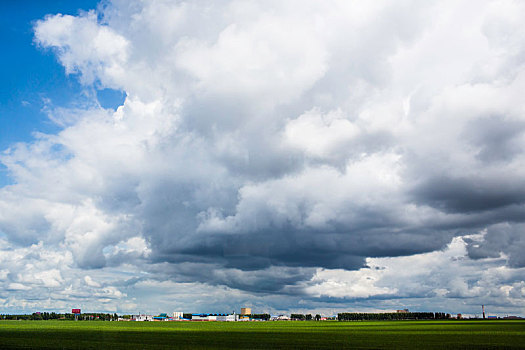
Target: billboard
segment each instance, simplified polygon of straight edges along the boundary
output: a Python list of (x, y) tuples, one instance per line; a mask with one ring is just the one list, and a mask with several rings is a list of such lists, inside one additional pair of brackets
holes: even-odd
[(72, 309), (72, 313), (75, 314), (80, 314), (81, 313), (81, 309)]

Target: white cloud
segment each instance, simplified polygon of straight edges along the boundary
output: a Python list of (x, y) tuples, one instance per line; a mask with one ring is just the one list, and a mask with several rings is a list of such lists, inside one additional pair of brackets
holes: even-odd
[(292, 147), (296, 147), (313, 157), (317, 157), (322, 159), (339, 158), (344, 157), (352, 151), (351, 146), (351, 142), (360, 132), (359, 128), (354, 124), (343, 116), (340, 111), (332, 111), (324, 115), (315, 109), (307, 112), (296, 119), (290, 121), (286, 124), (285, 133), (285, 139), (290, 143)]
[(84, 278), (85, 283), (89, 286), (94, 287), (100, 287), (101, 285), (92, 279), (90, 276), (86, 275)]
[(27, 291), (32, 289), (31, 287), (20, 283), (10, 283), (7, 288), (7, 290), (14, 291)]
[(60, 60), (68, 74), (75, 73), (80, 73), (82, 82), (86, 84), (94, 83), (98, 79), (103, 85), (119, 89), (119, 84), (125, 74), (125, 65), (128, 58), (128, 41), (106, 26), (99, 26), (97, 22), (97, 14), (92, 11), (81, 17), (76, 17), (58, 14), (53, 16), (46, 17), (46, 19), (38, 22), (35, 28), (35, 41), (43, 46), (56, 49)]

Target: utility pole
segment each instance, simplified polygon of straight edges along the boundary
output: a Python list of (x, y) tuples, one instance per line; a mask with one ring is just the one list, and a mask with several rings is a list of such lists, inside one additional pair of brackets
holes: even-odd
[(482, 307), (483, 319), (485, 319), (486, 318), (485, 313), (484, 305), (482, 305)]

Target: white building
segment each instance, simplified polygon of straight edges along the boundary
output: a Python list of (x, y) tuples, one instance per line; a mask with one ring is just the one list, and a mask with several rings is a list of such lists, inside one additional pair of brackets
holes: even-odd
[(216, 316), (216, 320), (219, 321), (237, 321), (239, 320), (239, 316), (236, 314), (231, 314), (229, 315), (222, 315)]
[(194, 321), (207, 321), (216, 320), (212, 318), (214, 317), (208, 314), (192, 314), (192, 316), (191, 320)]
[(173, 318), (176, 319), (182, 319), (183, 317), (183, 312), (173, 312)]
[(275, 316), (276, 315), (270, 317), (272, 318), (269, 318), (273, 321), (282, 320), (290, 320), (290, 317), (289, 317), (285, 315), (281, 315)]
[(192, 321), (238, 321), (240, 317), (236, 314), (192, 314)]
[(154, 316), (150, 315), (132, 315), (132, 321), (154, 321)]

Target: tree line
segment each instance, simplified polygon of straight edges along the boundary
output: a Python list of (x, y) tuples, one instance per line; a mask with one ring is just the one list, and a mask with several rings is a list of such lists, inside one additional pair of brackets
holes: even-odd
[(266, 321), (270, 320), (271, 316), (272, 315), (268, 314), (264, 313), (265, 314), (254, 314), (248, 315), (251, 319), (262, 320)]
[(321, 319), (321, 315), (317, 314), (316, 314), (314, 318), (311, 314), (291, 314), (290, 319), (291, 317), (291, 320), (307, 321), (314, 320), (318, 321)]
[[(0, 319), (5, 320), (33, 320), (37, 321), (42, 320), (75, 320), (75, 315), (76, 314), (66, 313), (62, 314), (53, 312), (36, 312), (31, 314), (1, 314)], [(109, 321), (118, 321), (118, 314), (98, 313), (87, 313), (85, 314), (79, 314), (76, 318), (78, 320)]]

